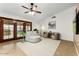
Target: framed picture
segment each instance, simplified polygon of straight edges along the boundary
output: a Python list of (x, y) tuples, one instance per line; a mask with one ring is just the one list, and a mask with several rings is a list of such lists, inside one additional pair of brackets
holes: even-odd
[(50, 21), (48, 24), (48, 28), (51, 29), (56, 29), (56, 21)]

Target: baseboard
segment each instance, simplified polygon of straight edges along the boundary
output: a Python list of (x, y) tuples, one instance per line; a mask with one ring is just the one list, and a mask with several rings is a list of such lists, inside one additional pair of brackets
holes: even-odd
[(73, 40), (71, 40), (61, 39), (62, 40), (69, 41), (73, 42)]

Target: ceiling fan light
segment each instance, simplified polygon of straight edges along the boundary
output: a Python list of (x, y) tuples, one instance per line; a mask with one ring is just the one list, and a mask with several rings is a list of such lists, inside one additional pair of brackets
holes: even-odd
[(36, 13), (32, 11), (28, 13), (31, 15), (34, 15)]

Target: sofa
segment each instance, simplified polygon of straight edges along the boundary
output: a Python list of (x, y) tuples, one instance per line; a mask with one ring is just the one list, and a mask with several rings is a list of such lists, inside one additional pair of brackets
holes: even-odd
[(56, 40), (60, 40), (60, 33), (56, 32), (50, 32), (52, 31), (48, 32), (43, 32), (43, 37), (48, 38), (55, 39)]

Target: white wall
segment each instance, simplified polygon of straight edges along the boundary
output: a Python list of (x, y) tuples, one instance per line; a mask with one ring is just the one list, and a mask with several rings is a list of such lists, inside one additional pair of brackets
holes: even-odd
[[(48, 19), (44, 20), (42, 24), (45, 28), (45, 32), (46, 31), (59, 32), (61, 35), (61, 39), (66, 40), (73, 41), (73, 21), (75, 18), (75, 8), (76, 6), (69, 8), (68, 9), (58, 13), (53, 16), (56, 16), (56, 18), (52, 19), (50, 16)], [(51, 21), (54, 20), (56, 21), (56, 29), (48, 29), (48, 23), (51, 19)]]

